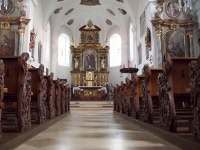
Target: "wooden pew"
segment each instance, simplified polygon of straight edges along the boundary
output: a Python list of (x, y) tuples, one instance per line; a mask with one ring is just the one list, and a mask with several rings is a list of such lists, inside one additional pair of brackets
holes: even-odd
[(32, 92), (31, 99), (31, 119), (32, 123), (41, 124), (45, 122), (46, 118), (46, 106), (45, 106), (47, 94), (46, 95), (47, 87), (47, 81), (44, 77), (43, 72), (44, 74), (44, 66), (42, 64), (38, 67), (40, 68), (29, 68), (29, 70), (31, 73), (31, 88)]
[(125, 92), (124, 99), (124, 112), (127, 116), (131, 116), (132, 114), (132, 108), (131, 101), (132, 93), (132, 89), (133, 81), (128, 78), (125, 79), (126, 84), (125, 85), (125, 89), (124, 94)]
[(55, 101), (56, 115), (57, 116), (61, 115), (61, 93), (60, 80), (58, 77), (57, 80), (53, 80), (55, 87)]
[(4, 62), (5, 66), (5, 70), (4, 85), (8, 90), (4, 95), (3, 101), (1, 107), (2, 105), (2, 128), (3, 132), (7, 132), (6, 131), (10, 132), (14, 131), (17, 132), (21, 132), (25, 131), (29, 128), (31, 127), (30, 107), (31, 95), (31, 88), (30, 84), (31, 80), (31, 75), (27, 67), (27, 61), (29, 58), (29, 54), (27, 53), (22, 53), (21, 56), (4, 57), (0, 57)]
[(200, 56), (199, 56), (197, 61), (192, 61), (189, 66), (190, 66), (190, 86), (191, 104), (193, 112), (193, 134), (196, 140), (196, 141), (200, 142), (200, 110)]
[(125, 82), (124, 84), (122, 80), (121, 82), (120, 89), (119, 102), (120, 100), (120, 113), (125, 114), (126, 105), (125, 102), (125, 93), (126, 95), (125, 90)]
[(53, 82), (53, 78), (54, 74), (52, 73), (49, 75), (44, 76), (45, 80), (46, 78), (47, 84), (47, 98), (46, 102), (47, 114), (47, 119), (50, 119), (55, 118), (56, 114), (55, 103), (55, 86)]
[(160, 116), (160, 127), (166, 130), (173, 131), (187, 132), (191, 132), (192, 128), (192, 119), (193, 119), (191, 107), (190, 102), (190, 95), (188, 91), (187, 90), (189, 87), (189, 63), (193, 60), (195, 60), (195, 58), (190, 58), (176, 57), (172, 58), (168, 55), (166, 54), (163, 59), (164, 67), (163, 73), (159, 74), (158, 78), (159, 88), (159, 93), (160, 111), (161, 115)]
[(116, 95), (112, 98), (114, 98), (114, 104), (115, 108), (113, 109), (117, 112), (120, 112), (120, 104), (121, 106), (120, 101), (120, 85), (119, 87), (118, 83), (114, 89), (114, 95)]
[(64, 114), (66, 111), (66, 90), (65, 89), (66, 81), (61, 80), (60, 84), (61, 92), (61, 114)]
[(65, 102), (66, 106), (65, 104), (66, 109), (65, 107), (66, 112), (69, 112), (70, 110), (70, 87), (67, 85), (65, 85), (65, 93), (66, 91), (65, 98)]
[(134, 73), (132, 73), (131, 76), (131, 81), (132, 81), (130, 89), (131, 89), (130, 105), (130, 115), (132, 118), (139, 119), (139, 98), (137, 96), (137, 85), (138, 79), (136, 74)]
[(144, 65), (143, 70), (143, 72), (144, 78), (142, 82), (142, 116), (141, 116), (142, 121), (149, 123), (157, 122), (158, 124), (159, 120), (159, 110), (158, 93), (158, 85), (157, 81), (159, 73), (163, 72), (163, 69), (155, 68), (151, 68), (147, 65)]
[(3, 99), (4, 85), (4, 63), (2, 59), (0, 59), (0, 137), (2, 137), (2, 126), (1, 128), (2, 120), (1, 122), (2, 114), (2, 103)]
[(139, 119), (141, 118), (142, 111), (141, 113), (142, 107), (142, 82), (144, 78), (144, 75), (138, 75), (136, 79), (135, 78), (136, 85), (135, 83), (136, 87), (136, 94), (135, 101), (136, 99), (135, 104), (135, 111), (134, 118)]

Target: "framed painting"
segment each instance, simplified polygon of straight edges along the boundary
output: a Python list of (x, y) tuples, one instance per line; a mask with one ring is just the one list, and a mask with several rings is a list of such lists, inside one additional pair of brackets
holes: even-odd
[(94, 43), (94, 32), (87, 32), (86, 35), (86, 42), (89, 43)]
[(166, 13), (169, 17), (174, 18), (178, 16), (180, 14), (179, 7), (178, 3), (177, 3), (174, 1), (168, 1), (170, 2), (166, 3)]
[(171, 55), (169, 56), (176, 57), (185, 57), (186, 53), (186, 52), (185, 35), (183, 31), (179, 30), (172, 30), (168, 31), (165, 35), (165, 42), (166, 52)]
[(96, 51), (93, 49), (89, 49), (85, 51), (83, 55), (83, 59), (84, 63), (83, 62), (84, 68), (84, 70), (96, 70), (96, 66), (97, 58), (96, 59), (97, 56)]
[(1, 38), (0, 45), (0, 56), (14, 56), (15, 54), (15, 32), (10, 29), (8, 30), (0, 30), (0, 40)]

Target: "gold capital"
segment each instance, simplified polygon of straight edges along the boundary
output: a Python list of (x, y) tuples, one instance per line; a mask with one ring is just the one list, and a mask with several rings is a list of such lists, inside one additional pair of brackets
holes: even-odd
[(160, 28), (156, 28), (155, 33), (156, 31), (156, 36), (161, 36), (162, 34), (162, 29)]

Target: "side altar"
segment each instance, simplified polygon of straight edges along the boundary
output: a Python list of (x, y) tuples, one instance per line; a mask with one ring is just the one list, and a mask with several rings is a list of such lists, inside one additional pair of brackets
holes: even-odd
[(94, 25), (93, 24), (91, 20), (89, 20), (87, 24), (87, 25), (82, 26), (79, 30), (81, 32), (80, 36), (81, 42), (78, 47), (74, 47), (73, 39), (72, 38), (70, 50), (71, 48), (72, 61), (71, 72), (70, 70), (71, 75), (72, 99), (91, 100), (105, 100), (105, 95), (107, 94), (104, 86), (108, 83), (108, 76), (109, 72), (108, 67), (108, 59), (109, 47), (106, 43), (106, 47), (102, 47), (99, 42), (99, 33), (101, 30), (98, 26)]

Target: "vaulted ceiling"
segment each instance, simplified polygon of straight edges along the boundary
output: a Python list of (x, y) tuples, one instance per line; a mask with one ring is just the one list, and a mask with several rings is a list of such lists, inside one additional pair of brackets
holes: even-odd
[[(50, 20), (51, 24), (52, 22), (52, 27), (54, 30), (58, 29), (62, 26), (66, 26), (72, 33), (76, 33), (78, 29), (82, 26), (87, 24), (88, 20), (91, 19), (93, 23), (101, 28), (103, 32), (107, 32), (113, 27), (117, 26), (122, 29), (126, 29), (131, 19), (133, 23), (134, 23), (137, 5), (137, 0), (41, 0), (43, 4), (43, 8), (45, 20), (43, 21), (47, 22)], [(96, 3), (97, 1), (97, 5), (93, 5)]]

